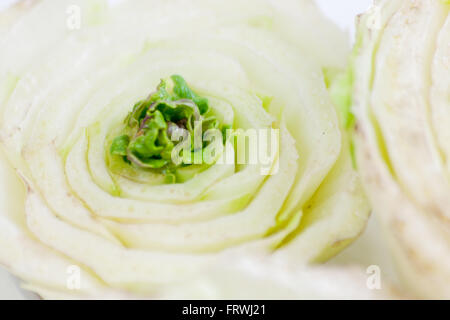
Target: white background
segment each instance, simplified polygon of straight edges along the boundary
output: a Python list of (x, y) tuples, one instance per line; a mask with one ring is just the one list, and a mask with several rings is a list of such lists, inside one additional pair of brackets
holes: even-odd
[[(375, 243), (374, 239), (379, 239), (379, 229), (375, 220), (372, 218), (364, 235), (353, 244), (350, 248), (328, 263), (337, 264), (335, 263), (344, 264), (359, 262), (365, 268), (372, 264), (377, 264), (382, 266), (382, 271), (389, 276), (393, 277), (392, 268), (386, 258), (384, 243)], [(348, 32), (350, 39), (353, 39), (354, 31), (354, 23), (356, 15), (366, 10), (372, 2), (372, 0), (316, 0), (318, 4), (325, 14), (343, 29)], [(0, 299), (22, 299), (30, 296), (19, 289), (17, 280), (9, 275), (6, 271), (0, 268)], [(0, 0), (0, 10), (4, 9), (17, 0)]]

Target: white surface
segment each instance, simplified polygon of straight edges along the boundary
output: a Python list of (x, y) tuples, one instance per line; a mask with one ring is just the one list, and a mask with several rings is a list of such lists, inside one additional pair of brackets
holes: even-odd
[(2, 10), (6, 8), (12, 4), (18, 1), (16, 0), (0, 0), (0, 10)]
[(17, 280), (9, 275), (7, 271), (2, 268), (0, 268), (0, 299), (4, 300), (5, 299), (23, 299), (24, 296), (23, 293), (18, 286), (18, 284)]
[[(374, 240), (380, 232), (376, 221), (372, 218), (366, 231), (362, 237), (352, 244), (350, 248), (346, 250), (330, 262), (334, 264), (359, 264), (366, 268), (370, 265), (375, 264), (381, 266), (382, 274), (388, 277), (393, 277), (393, 270), (386, 258), (386, 254), (385, 245), (377, 242), (376, 246)], [(317, 0), (317, 2), (327, 16), (337, 23), (340, 27), (347, 31), (352, 40), (354, 33), (354, 23), (356, 15), (366, 10), (372, 2), (372, 0)], [(9, 275), (4, 269), (0, 268), (0, 299), (22, 299), (27, 298), (27, 294), (20, 290), (17, 280)], [(0, 10), (4, 9), (17, 0), (0, 0)]]
[(315, 0), (327, 17), (331, 19), (342, 28), (348, 32), (352, 40), (354, 38), (355, 28), (354, 28), (356, 16), (361, 13), (366, 11), (370, 6), (373, 1), (371, 0)]

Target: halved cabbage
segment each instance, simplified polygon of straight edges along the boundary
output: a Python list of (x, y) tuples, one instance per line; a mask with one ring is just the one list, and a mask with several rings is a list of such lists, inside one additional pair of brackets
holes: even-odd
[(407, 287), (422, 297), (450, 298), (450, 186), (449, 182), (450, 130), (450, 30), (449, 1), (417, 0), (412, 1), (390, 0), (376, 2), (373, 8), (360, 18), (358, 35), (353, 66), (354, 84), (353, 92), (354, 112), (357, 118), (355, 139), (357, 144), (358, 166), (362, 173), (367, 191), (375, 210), (381, 217)]
[[(38, 1), (15, 22), (1, 38), (0, 67), (0, 135), (3, 148), (1, 181), (3, 201), (0, 219), (0, 262), (44, 297), (83, 295), (102, 297), (111, 289), (152, 296), (160, 287), (182, 280), (218, 260), (226, 252), (272, 254), (296, 263), (325, 260), (349, 244), (364, 229), (369, 210), (352, 164), (347, 135), (342, 128), (328, 94), (322, 69), (338, 69), (344, 66), (348, 52), (344, 35), (323, 18), (311, 1), (213, 1), (209, 0), (133, 1), (78, 1)], [(124, 119), (135, 102), (144, 99), (160, 80), (173, 74), (181, 74), (196, 92), (207, 98), (217, 117), (239, 129), (279, 129), (279, 147), (265, 176), (261, 164), (216, 163), (182, 183), (166, 184), (159, 174), (148, 170), (126, 170), (109, 162), (109, 142), (116, 133), (117, 124)], [(73, 265), (81, 271), (81, 288), (76, 293), (67, 287), (67, 276)], [(5, 155), (14, 169), (7, 167)]]

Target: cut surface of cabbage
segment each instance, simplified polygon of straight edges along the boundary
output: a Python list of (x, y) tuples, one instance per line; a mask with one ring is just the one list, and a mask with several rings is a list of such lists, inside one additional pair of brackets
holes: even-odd
[(450, 68), (450, 6), (448, 1), (419, 0), (409, 1), (377, 1), (371, 10), (360, 18), (353, 68), (354, 81), (353, 96), (353, 110), (357, 118), (355, 138), (357, 147), (358, 167), (361, 171), (366, 189), (375, 211), (381, 217), (406, 286), (420, 297), (433, 298), (450, 298), (450, 186), (449, 182)]
[[(0, 122), (1, 159), (0, 263), (24, 281), (26, 287), (47, 298), (84, 297), (114, 297), (131, 294), (141, 297), (158, 297), (158, 288), (166, 288), (206, 268), (222, 263), (224, 254), (264, 254), (298, 264), (325, 260), (343, 248), (362, 232), (370, 212), (352, 163), (348, 138), (329, 96), (323, 75), (323, 69), (341, 69), (345, 66), (348, 52), (345, 35), (323, 17), (311, 0), (268, 1), (264, 0), (237, 1), (185, 0), (84, 1), (36, 0), (5, 28), (0, 35)], [(174, 74), (182, 75), (193, 89), (207, 99), (217, 118), (236, 129), (278, 129), (279, 140), (268, 169), (259, 164), (215, 163), (181, 183), (166, 184), (159, 173), (139, 169), (127, 170), (111, 165), (109, 145), (117, 127), (138, 101), (146, 98), (162, 79)], [(71, 272), (80, 272), (80, 288), (75, 291), (70, 288)], [(238, 151), (232, 147), (225, 153), (233, 155)]]

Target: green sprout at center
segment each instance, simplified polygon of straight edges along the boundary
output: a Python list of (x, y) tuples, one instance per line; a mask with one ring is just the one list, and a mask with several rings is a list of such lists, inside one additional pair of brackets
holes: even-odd
[(110, 148), (111, 155), (122, 157), (125, 162), (136, 168), (156, 171), (165, 174), (173, 174), (180, 167), (185, 167), (191, 164), (185, 162), (177, 164), (172, 162), (172, 151), (179, 142), (172, 138), (174, 134), (178, 136), (194, 136), (194, 123), (198, 121), (202, 122), (202, 130), (221, 129), (219, 121), (212, 114), (207, 99), (198, 95), (190, 89), (185, 80), (180, 75), (172, 75), (168, 80), (161, 80), (156, 91), (150, 94), (147, 98), (136, 103), (124, 122), (124, 127), (121, 134), (113, 139)]

